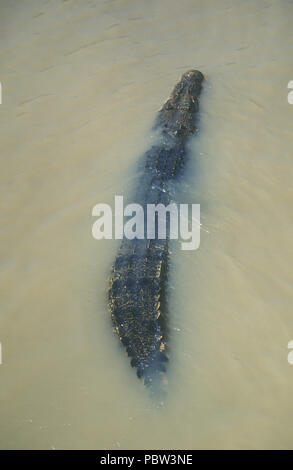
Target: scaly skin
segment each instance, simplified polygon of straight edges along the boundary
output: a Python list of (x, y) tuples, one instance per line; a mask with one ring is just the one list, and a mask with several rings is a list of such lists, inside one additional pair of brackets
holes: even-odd
[[(135, 239), (131, 240), (124, 238), (122, 242), (113, 266), (110, 282), (109, 295), (109, 306), (114, 328), (131, 359), (131, 365), (136, 368), (138, 377), (143, 377), (146, 383), (150, 383), (160, 371), (164, 372), (167, 359), (167, 281), (169, 254), (168, 249), (169, 239)], [(141, 204), (145, 210), (147, 204), (160, 204), (168, 205), (171, 199), (171, 185), (176, 179), (184, 167), (186, 156), (186, 142), (196, 131), (195, 116), (198, 110), (198, 99), (204, 77), (199, 71), (192, 70), (185, 73), (174, 89), (169, 99), (159, 112), (154, 127), (160, 132), (159, 143), (153, 146), (144, 156), (144, 170), (142, 180), (137, 191), (135, 202)]]

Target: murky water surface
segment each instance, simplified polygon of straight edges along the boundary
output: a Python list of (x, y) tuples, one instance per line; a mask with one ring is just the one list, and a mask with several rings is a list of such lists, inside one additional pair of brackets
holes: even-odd
[[(0, 367), (0, 448), (122, 448), (293, 448), (293, 367), (288, 364), (288, 341), (293, 340), (292, 291), (292, 145), (293, 107), (287, 102), (287, 84), (292, 79), (293, 1), (191, 0), (118, 0), (114, 1), (0, 0), (0, 78), (4, 95), (0, 107), (1, 158), (0, 162), (1, 220), (0, 268), (1, 284), (0, 338), (3, 363)], [(150, 129), (155, 116), (181, 74), (192, 67), (203, 71), (207, 79), (201, 101), (200, 133), (194, 140), (186, 183), (192, 202), (201, 204), (201, 247), (195, 252), (175, 250), (172, 260), (170, 287), (171, 354), (168, 395), (163, 406), (157, 409), (132, 369), (111, 330), (105, 299), (107, 275), (118, 244), (114, 241), (95, 241), (91, 235), (92, 207), (99, 202), (113, 204), (115, 194), (126, 194), (135, 182), (135, 163), (151, 141)]]

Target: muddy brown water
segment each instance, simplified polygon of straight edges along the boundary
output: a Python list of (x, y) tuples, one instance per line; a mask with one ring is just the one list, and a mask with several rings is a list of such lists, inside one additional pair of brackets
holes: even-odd
[[(293, 339), (292, 292), (292, 146), (293, 106), (288, 103), (288, 82), (293, 79), (292, 54), (292, 1), (190, 0), (44, 1), (0, 1), (0, 79), (2, 86), (0, 159), (1, 221), (0, 267), (1, 285), (0, 338), (3, 362), (0, 366), (0, 447), (4, 449), (95, 448), (99, 449), (276, 448), (293, 448), (293, 367), (288, 362), (288, 342)], [(113, 204), (115, 194), (125, 194), (134, 181), (134, 165), (151, 141), (150, 128), (155, 116), (181, 74), (192, 67), (201, 70), (207, 78), (200, 105), (200, 132), (192, 144), (191, 164), (186, 181), (193, 203), (201, 203), (201, 244), (199, 250), (186, 252), (175, 250), (172, 260), (170, 287), (171, 359), (168, 372), (169, 388), (163, 407), (157, 408), (129, 364), (112, 333), (105, 301), (107, 275), (117, 248), (117, 241), (95, 241), (91, 234), (93, 206), (99, 202)]]

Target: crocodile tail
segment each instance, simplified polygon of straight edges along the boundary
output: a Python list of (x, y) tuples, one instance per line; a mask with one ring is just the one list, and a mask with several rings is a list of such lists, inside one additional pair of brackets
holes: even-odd
[(164, 372), (168, 361), (166, 341), (167, 337), (167, 297), (166, 293), (167, 285), (168, 257), (167, 240), (130, 240), (124, 239), (122, 243), (114, 264), (110, 280), (109, 303), (113, 325), (115, 330), (131, 359), (131, 365), (136, 368), (138, 377), (143, 378), (146, 383), (150, 383), (153, 376), (160, 372)]

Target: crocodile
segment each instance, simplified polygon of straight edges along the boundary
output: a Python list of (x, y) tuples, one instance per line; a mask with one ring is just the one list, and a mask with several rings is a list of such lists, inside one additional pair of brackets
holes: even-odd
[[(129, 239), (124, 236), (111, 270), (108, 301), (114, 330), (124, 346), (131, 361), (131, 365), (136, 369), (138, 377), (143, 379), (146, 384), (150, 384), (157, 376), (165, 373), (168, 360), (167, 340), (168, 336), (168, 301), (167, 288), (169, 257), (169, 237), (159, 239), (156, 232), (155, 238), (139, 238)], [(172, 199), (174, 183), (182, 174), (188, 154), (187, 141), (197, 132), (196, 117), (199, 107), (198, 99), (200, 94), (204, 77), (200, 71), (190, 70), (184, 73), (174, 88), (170, 97), (158, 113), (153, 128), (158, 134), (157, 142), (143, 155), (143, 171), (135, 195), (135, 201), (145, 208), (147, 204), (163, 204), (167, 206)]]

